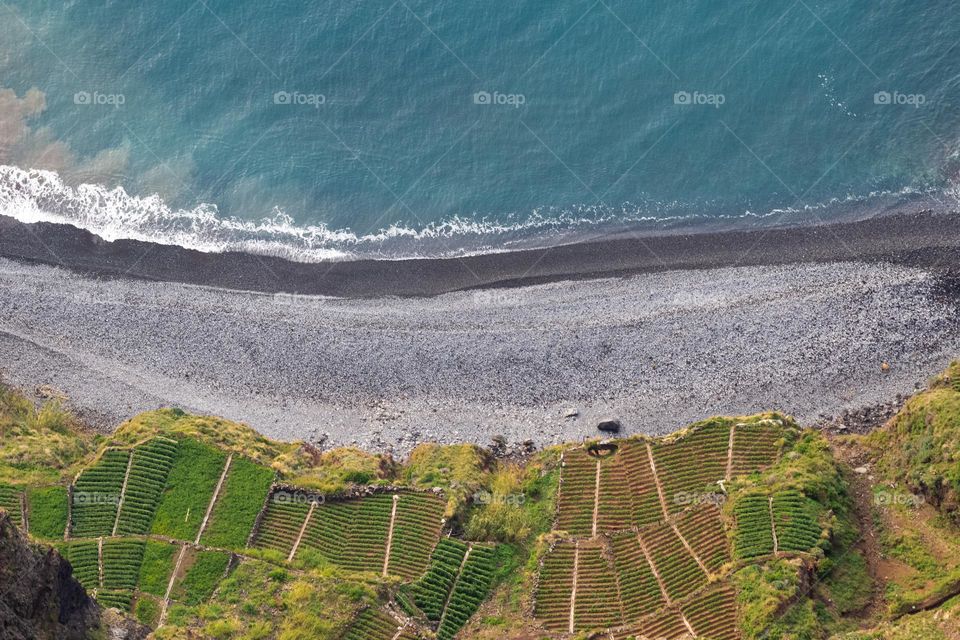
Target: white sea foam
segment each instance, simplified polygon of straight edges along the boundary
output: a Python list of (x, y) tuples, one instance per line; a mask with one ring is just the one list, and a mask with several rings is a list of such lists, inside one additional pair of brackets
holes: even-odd
[(886, 196), (907, 197), (923, 193), (909, 188), (893, 194), (879, 191), (863, 195), (849, 195), (822, 203), (775, 209), (760, 213), (748, 211), (735, 215), (669, 215), (680, 207), (675, 203), (657, 205), (661, 215), (648, 215), (651, 207), (626, 203), (618, 207), (579, 206), (564, 210), (540, 209), (501, 222), (457, 216), (418, 228), (393, 225), (373, 233), (359, 234), (347, 229), (332, 229), (325, 225), (298, 225), (288, 214), (276, 209), (270, 216), (254, 221), (220, 215), (216, 204), (200, 204), (191, 209), (172, 208), (158, 195), (142, 197), (129, 194), (121, 187), (109, 188), (95, 184), (67, 185), (56, 172), (0, 165), (0, 212), (25, 223), (48, 222), (69, 224), (89, 231), (108, 241), (127, 239), (174, 245), (205, 252), (239, 251), (280, 257), (303, 262), (352, 259), (364, 257), (396, 258), (456, 256), (503, 251), (536, 237), (545, 243), (563, 241), (563, 234), (613, 226), (648, 224), (658, 227), (711, 220), (787, 222), (806, 213), (816, 218), (816, 212)]

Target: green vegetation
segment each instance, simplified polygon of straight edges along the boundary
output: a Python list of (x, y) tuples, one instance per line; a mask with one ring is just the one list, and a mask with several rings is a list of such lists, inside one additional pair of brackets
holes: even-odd
[(132, 598), (132, 593), (128, 591), (119, 591), (104, 589), (97, 592), (97, 602), (107, 608), (115, 608), (124, 611), (130, 611)]
[(193, 541), (199, 529), (220, 476), (227, 456), (219, 450), (190, 438), (184, 438), (179, 445), (177, 455), (167, 477), (166, 487), (161, 495), (152, 526), (152, 533), (182, 540)]
[(216, 588), (219, 581), (225, 574), (230, 558), (228, 553), (212, 551), (195, 551), (187, 562), (187, 568), (184, 577), (176, 586), (172, 595), (173, 599), (188, 605), (196, 605), (208, 599)]
[(487, 599), (493, 580), (496, 556), (493, 547), (482, 545), (472, 545), (462, 569), (457, 578), (439, 626), (437, 636), (439, 640), (451, 640), (477, 610), (482, 602)]
[(238, 549), (244, 547), (259, 512), (269, 491), (275, 475), (272, 469), (262, 466), (242, 457), (235, 456), (202, 538), (200, 542), (209, 546)]
[(148, 596), (140, 595), (137, 600), (134, 610), (135, 615), (138, 621), (143, 624), (151, 627), (155, 627), (159, 621), (161, 605), (158, 601)]
[(117, 522), (116, 533), (122, 535), (147, 533), (150, 529), (160, 495), (164, 488), (169, 470), (177, 452), (177, 441), (159, 437), (151, 440), (133, 449), (129, 475)]
[(53, 486), (27, 486), (27, 500), (29, 505), (30, 533), (35, 537), (48, 540), (57, 540), (63, 538), (68, 516), (68, 497), (66, 488), (61, 485)]
[(72, 535), (79, 538), (111, 535), (114, 527), (120, 495), (130, 456), (130, 451), (123, 449), (106, 449), (97, 463), (83, 471), (76, 481), (73, 494), (72, 515), (73, 524)]
[(98, 544), (96, 540), (70, 541), (63, 549), (63, 554), (72, 565), (74, 577), (88, 590), (94, 589), (99, 586), (99, 555)]
[(0, 484), (0, 508), (6, 511), (15, 525), (18, 527), (23, 527), (21, 501), (23, 493), (20, 488), (8, 485)]
[(462, 562), (468, 547), (465, 543), (455, 539), (445, 538), (439, 542), (433, 553), (429, 570), (419, 581), (411, 585), (410, 591), (413, 601), (425, 614), (428, 620), (439, 621), (443, 613), (444, 606), (458, 576), (460, 572)]
[(146, 543), (140, 568), (139, 587), (141, 591), (160, 597), (164, 596), (173, 568), (175, 558), (179, 548), (172, 544), (149, 540)]
[(107, 589), (121, 589), (132, 590), (136, 588), (144, 553), (145, 541), (136, 539), (128, 540), (110, 538), (103, 541), (103, 586)]

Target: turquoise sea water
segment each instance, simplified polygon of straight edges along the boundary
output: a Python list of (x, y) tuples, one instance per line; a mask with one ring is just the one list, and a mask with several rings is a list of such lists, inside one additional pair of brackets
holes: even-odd
[(0, 209), (25, 220), (66, 220), (112, 238), (135, 237), (211, 250), (246, 249), (311, 260), (335, 257), (445, 255), (555, 242), (631, 224), (650, 226), (728, 220), (767, 224), (868, 213), (904, 203), (955, 204), (960, 134), (960, 15), (954, 2), (895, 0), (791, 0), (735, 1), (565, 0), (554, 2), (415, 0), (166, 0), (155, 3), (96, 0), (8, 0), (0, 10)]

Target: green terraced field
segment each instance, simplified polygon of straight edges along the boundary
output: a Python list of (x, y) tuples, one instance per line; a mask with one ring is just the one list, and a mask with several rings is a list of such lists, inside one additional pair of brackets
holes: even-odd
[(39, 487), (27, 487), (27, 495), (30, 517), (30, 533), (35, 537), (48, 540), (58, 540), (63, 538), (68, 518), (68, 496), (66, 487), (59, 485)]
[(439, 626), (437, 634), (438, 640), (451, 640), (476, 611), (482, 603), (489, 595), (496, 566), (495, 550), (493, 546), (474, 544), (469, 551), (461, 572), (457, 578)]
[(173, 571), (175, 559), (179, 549), (176, 545), (160, 541), (148, 540), (145, 545), (138, 583), (141, 591), (160, 597), (165, 595), (170, 575)]
[(737, 556), (744, 559), (748, 559), (772, 553), (774, 544), (770, 518), (769, 503), (768, 496), (760, 494), (742, 496), (734, 506), (734, 513), (736, 521), (736, 527), (734, 539), (734, 546)]
[(268, 501), (266, 511), (254, 544), (256, 548), (276, 550), (283, 553), (285, 558), (289, 553), (298, 535), (309, 510), (309, 504), (301, 501), (287, 501), (284, 496), (294, 495), (280, 492), (271, 496)]
[(88, 540), (84, 541), (71, 541), (63, 547), (64, 555), (70, 563), (73, 569), (73, 575), (85, 589), (92, 590), (99, 586), (98, 544), (96, 540)]
[(659, 442), (652, 446), (657, 472), (661, 482), (668, 510), (673, 514), (683, 510), (689, 506), (689, 497), (700, 493), (726, 476), (729, 444), (729, 425), (709, 424), (693, 430), (675, 441), (665, 443)]
[(697, 634), (697, 637), (712, 640), (735, 640), (740, 637), (737, 614), (736, 594), (731, 587), (722, 587), (695, 598), (683, 607), (683, 613)]
[(193, 542), (198, 532), (228, 455), (218, 449), (198, 442), (190, 438), (180, 439), (177, 453), (167, 477), (166, 485), (161, 494), (151, 529), (151, 533)]
[(96, 599), (98, 603), (107, 608), (115, 608), (126, 612), (130, 611), (133, 594), (131, 591), (102, 589), (98, 591)]
[(230, 559), (230, 554), (224, 552), (197, 550), (190, 549), (183, 565), (187, 567), (185, 574), (175, 587), (171, 597), (175, 600), (184, 604), (191, 605), (200, 604), (211, 596), (220, 580), (224, 575)]
[(633, 533), (625, 533), (614, 536), (611, 541), (615, 571), (619, 580), (625, 623), (632, 623), (660, 608), (665, 602), (655, 577), (645, 557), (637, 539), (637, 535)]
[(669, 595), (672, 600), (680, 600), (707, 583), (708, 577), (686, 549), (671, 527), (667, 525), (660, 525), (643, 531), (641, 535)]
[(802, 493), (795, 491), (786, 491), (776, 493), (773, 498), (772, 506), (779, 551), (788, 551), (807, 552), (817, 545), (821, 537), (822, 529), (818, 522), (819, 507), (817, 503), (805, 497)]
[(117, 521), (116, 535), (144, 534), (150, 531), (161, 493), (165, 488), (167, 477), (177, 453), (178, 442), (165, 438), (157, 437), (139, 446), (133, 450), (129, 477)]
[(4, 509), (9, 514), (11, 519), (17, 527), (23, 528), (21, 504), (21, 499), (22, 493), (20, 489), (6, 484), (0, 484), (0, 509)]
[(569, 624), (569, 613), (573, 580), (573, 570), (575, 550), (575, 542), (563, 541), (555, 544), (551, 551), (543, 557), (535, 603), (535, 616), (543, 622), (546, 628), (555, 631), (567, 631)]
[(116, 520), (117, 508), (130, 456), (129, 450), (115, 449), (107, 449), (97, 463), (82, 472), (75, 483), (73, 494), (71, 536), (79, 538), (105, 536), (111, 535)]
[(103, 570), (104, 576), (103, 585), (104, 589), (123, 590), (132, 590), (136, 588), (138, 581), (144, 554), (145, 540), (105, 539), (103, 543)]
[(343, 640), (393, 640), (400, 629), (399, 623), (386, 613), (376, 608), (367, 608), (360, 614), (344, 636)]
[(430, 567), (425, 575), (410, 587), (410, 593), (416, 606), (425, 614), (428, 620), (440, 621), (449, 594), (460, 571), (462, 562), (467, 549), (467, 544), (456, 539), (444, 538), (437, 545), (432, 555)]
[(558, 517), (555, 529), (568, 532), (572, 536), (591, 536), (596, 479), (596, 470), (597, 460), (591, 456), (582, 448), (574, 448), (564, 452), (558, 501)]
[(783, 436), (783, 427), (772, 421), (764, 421), (755, 423), (739, 424), (735, 426), (732, 465), (733, 476), (751, 473), (757, 470), (765, 468), (775, 462), (779, 454), (780, 442)]
[(245, 546), (256, 519), (273, 482), (275, 475), (273, 470), (238, 456), (234, 456), (223, 486), (201, 540), (202, 544), (215, 547), (237, 549)]

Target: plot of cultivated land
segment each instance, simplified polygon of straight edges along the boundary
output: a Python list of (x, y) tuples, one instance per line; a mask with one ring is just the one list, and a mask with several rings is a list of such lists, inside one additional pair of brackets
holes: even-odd
[(823, 530), (817, 521), (820, 509), (818, 503), (807, 498), (802, 493), (795, 491), (787, 491), (774, 494), (772, 502), (772, 507), (778, 551), (796, 551), (807, 552), (819, 542)]
[(111, 535), (116, 521), (117, 509), (130, 455), (129, 450), (108, 449), (96, 464), (82, 472), (75, 483), (73, 495), (71, 536), (79, 538)]
[(737, 556), (743, 559), (748, 559), (773, 553), (774, 549), (774, 543), (768, 496), (760, 494), (753, 494), (740, 497), (734, 506), (734, 513), (736, 524), (734, 539), (734, 545)]
[(467, 549), (467, 543), (451, 538), (444, 538), (439, 541), (431, 557), (430, 567), (425, 575), (419, 580), (410, 586), (409, 592), (414, 603), (426, 616), (428, 620), (437, 621), (441, 619), (449, 595), (460, 572)]
[(201, 540), (203, 545), (225, 548), (240, 548), (244, 547), (275, 476), (273, 470), (238, 456), (234, 456), (223, 486)]
[(683, 545), (671, 526), (662, 524), (642, 531), (641, 535), (658, 573), (663, 582), (671, 601), (679, 600), (706, 584), (708, 577), (704, 571)]
[[(298, 553), (308, 550), (319, 553), (336, 565), (352, 571), (365, 571), (381, 573), (386, 565), (388, 574), (408, 578), (419, 576), (426, 570), (431, 552), (439, 537), (444, 505), (440, 499), (430, 494), (400, 493), (394, 513), (394, 494), (380, 493), (357, 499), (330, 501), (317, 506), (305, 529)], [(386, 558), (389, 539), (390, 557)]]
[(268, 499), (267, 507), (254, 544), (256, 548), (269, 549), (279, 551), (286, 558), (301, 530), (309, 509), (309, 504), (303, 501), (292, 501), (287, 498), (300, 497), (293, 494), (282, 492), (277, 492)]
[(129, 475), (123, 494), (116, 526), (115, 535), (145, 534), (150, 530), (161, 493), (164, 489), (169, 471), (177, 452), (177, 442), (166, 438), (158, 437), (135, 448), (133, 452)]
[(574, 568), (575, 542), (559, 542), (543, 557), (535, 603), (535, 616), (543, 622), (545, 627), (553, 631), (567, 631), (569, 627)]
[(641, 618), (654, 612), (665, 604), (660, 588), (641, 548), (635, 533), (623, 533), (612, 537), (611, 542), (615, 569), (619, 583), (625, 621), (628, 624), (635, 623)]
[(677, 518), (676, 525), (678, 530), (700, 560), (705, 564), (709, 571), (716, 572), (722, 565), (730, 560), (730, 555), (727, 540), (727, 536), (723, 526), (719, 508), (711, 504), (704, 504), (696, 507)]
[(129, 612), (133, 595), (131, 591), (121, 590), (100, 589), (97, 593), (96, 599), (99, 604), (106, 608), (114, 608), (122, 611)]
[(647, 638), (659, 640), (675, 640), (681, 638), (689, 638), (689, 631), (684, 623), (678, 610), (674, 608), (668, 608), (656, 614), (636, 625), (628, 627), (611, 634), (614, 640), (632, 640), (640, 638)]
[(576, 581), (576, 596), (574, 610), (574, 629), (580, 630), (603, 629), (620, 626), (624, 623), (618, 596), (616, 574), (612, 565), (608, 558), (604, 545), (599, 541), (582, 541), (580, 545), (580, 551)]
[(134, 607), (134, 614), (139, 622), (152, 628), (156, 627), (159, 621), (160, 612), (162, 605), (159, 599), (146, 595), (142, 592), (137, 594), (136, 603)]
[(597, 459), (591, 456), (582, 447), (564, 451), (558, 502), (558, 517), (555, 529), (568, 532), (571, 536), (590, 536), (592, 531), (596, 478)]
[(779, 454), (779, 443), (783, 435), (783, 427), (772, 419), (760, 422), (736, 425), (734, 432), (732, 463), (732, 475), (748, 474), (771, 465), (775, 462)]
[(451, 640), (473, 615), (489, 595), (496, 566), (496, 559), (494, 547), (487, 545), (473, 544), (470, 548), (448, 599), (437, 634), (438, 640)]
[(610, 532), (627, 530), (634, 526), (635, 521), (634, 512), (634, 496), (627, 477), (626, 469), (618, 457), (611, 455), (601, 459), (599, 497), (597, 508), (597, 532)]
[(220, 477), (227, 455), (219, 450), (186, 437), (180, 441), (176, 457), (168, 475), (166, 485), (160, 498), (151, 530), (155, 534), (193, 542), (199, 529), (215, 487)]
[(73, 569), (73, 575), (85, 589), (90, 590), (99, 587), (99, 557), (98, 544), (96, 540), (88, 540), (86, 541), (73, 541), (63, 546), (63, 554), (70, 563)]
[(0, 484), (0, 508), (6, 511), (16, 526), (22, 528), (23, 524), (22, 520), (21, 497), (22, 494), (20, 489), (4, 484)]
[(30, 534), (41, 539), (52, 540), (63, 539), (68, 517), (68, 500), (67, 489), (63, 486), (58, 485), (45, 487), (27, 487), (27, 499), (30, 515)]
[(633, 504), (633, 521), (636, 526), (641, 527), (658, 522), (663, 519), (663, 512), (645, 443), (637, 440), (628, 440), (620, 443), (619, 449), (617, 454), (623, 466), (630, 487)]
[(140, 540), (105, 539), (103, 543), (103, 585), (104, 589), (121, 590), (133, 590), (137, 586), (144, 554), (145, 542)]
[(714, 640), (735, 640), (739, 637), (737, 609), (735, 592), (729, 587), (725, 586), (697, 596), (683, 606), (683, 613), (694, 630), (698, 637)]
[(406, 579), (413, 579), (423, 574), (429, 562), (430, 554), (440, 535), (445, 504), (440, 498), (430, 494), (403, 493), (397, 502), (396, 516), (387, 573)]
[(190, 606), (200, 604), (212, 595), (217, 585), (225, 573), (230, 559), (230, 554), (223, 552), (199, 550), (194, 548), (189, 548), (182, 564), (181, 572), (182, 576), (178, 577), (171, 595), (171, 599)]
[(662, 486), (668, 511), (673, 514), (686, 509), (696, 497), (718, 481), (725, 479), (727, 466), (729, 445), (729, 425), (711, 423), (688, 432), (681, 438), (671, 442), (653, 444), (652, 448), (658, 476)]
[(400, 624), (390, 615), (378, 609), (368, 608), (361, 613), (347, 631), (344, 640), (393, 640), (400, 631)]
[(178, 546), (164, 542), (148, 540), (145, 547), (139, 578), (139, 590), (160, 597), (164, 597), (173, 567), (176, 555), (179, 550)]

